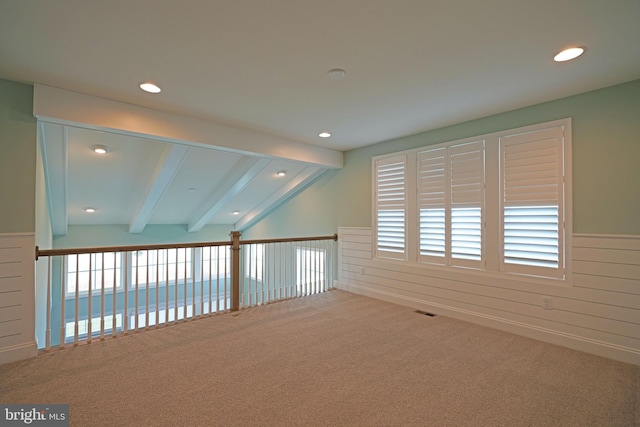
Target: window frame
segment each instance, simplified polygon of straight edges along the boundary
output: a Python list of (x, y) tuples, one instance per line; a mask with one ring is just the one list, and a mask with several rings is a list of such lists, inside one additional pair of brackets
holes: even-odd
[[(460, 139), (372, 157), (372, 250), (373, 258), (380, 261), (401, 263), (453, 272), (469, 271), (469, 266), (444, 265), (436, 263), (423, 262), (420, 258), (420, 203), (418, 190), (418, 152), (481, 140), (485, 141), (484, 156), (485, 168), (484, 201), (482, 216), (483, 228), (482, 243), (483, 265), (472, 268), (473, 273), (494, 277), (509, 277), (527, 282), (547, 283), (557, 285), (565, 285), (571, 283), (572, 213), (572, 162), (571, 117), (557, 120)], [(560, 161), (563, 174), (562, 191), (562, 216), (558, 222), (563, 231), (559, 235), (561, 248), (559, 274), (544, 274), (526, 269), (503, 269), (502, 233), (503, 227), (500, 182), (502, 163), (500, 156), (500, 139), (508, 136), (537, 131), (556, 127), (562, 128), (561, 156)], [(391, 259), (380, 255), (377, 249), (378, 243), (376, 185), (376, 164), (382, 160), (405, 155), (407, 159), (407, 183), (405, 190), (407, 213), (405, 217), (405, 259)]]
[[(211, 248), (211, 261), (212, 273), (211, 280), (227, 280), (231, 274), (231, 248), (229, 244), (219, 246), (186, 248), (187, 278), (179, 277), (177, 282), (178, 286), (195, 281), (199, 283), (201, 278), (205, 281), (210, 281), (209, 277), (203, 269), (204, 265), (202, 262), (209, 264), (209, 260), (203, 259), (203, 254), (208, 255), (209, 248)], [(118, 258), (116, 270), (117, 274), (115, 292), (122, 293), (127, 285), (127, 291), (136, 291), (136, 267), (133, 262), (133, 258), (139, 251), (122, 251), (120, 252), (96, 252), (81, 254), (66, 255), (61, 267), (64, 275), (64, 286), (65, 300), (76, 298), (75, 280), (68, 280), (76, 271), (71, 271), (69, 259), (86, 255), (97, 258), (103, 254), (115, 253)], [(151, 281), (151, 283), (138, 279), (138, 290), (147, 288), (152, 289), (156, 287), (176, 286), (175, 274), (169, 277)], [(101, 288), (95, 286), (95, 280), (91, 280), (92, 288), (90, 292), (94, 295), (102, 292)], [(89, 290), (78, 290), (78, 298), (86, 298), (89, 294)], [(152, 249), (144, 252), (171, 251), (176, 251), (172, 249)], [(91, 270), (95, 273), (101, 270), (95, 267), (95, 261), (91, 261)], [(114, 292), (113, 287), (104, 288), (105, 295)], [(162, 272), (166, 272), (166, 263), (162, 263), (160, 268)], [(107, 263), (105, 267), (109, 270), (113, 270), (111, 263)], [(153, 267), (148, 272), (155, 274), (155, 263)], [(179, 273), (184, 272), (184, 268), (180, 268)], [(178, 248), (178, 251), (184, 251), (184, 248)], [(78, 270), (84, 272), (89, 270)], [(83, 284), (79, 283), (81, 289)], [(75, 288), (70, 291), (70, 287)], [(146, 265), (139, 268), (145, 268)]]
[[(127, 281), (129, 290), (144, 289), (148, 288), (152, 289), (157, 286), (161, 288), (167, 286), (179, 286), (190, 282), (199, 277), (194, 270), (194, 265), (197, 255), (196, 248), (190, 247), (186, 248), (177, 248), (177, 255), (179, 259), (181, 251), (186, 254), (184, 263), (179, 260), (173, 263), (179, 265), (186, 264), (187, 268), (180, 268), (178, 271), (178, 277), (176, 282), (175, 274), (161, 280), (158, 278), (150, 283), (148, 281), (136, 281), (136, 272), (138, 265), (134, 266), (133, 258), (137, 253), (143, 251), (131, 251), (127, 252)], [(145, 250), (142, 252), (147, 252), (147, 261), (149, 252), (167, 251), (167, 255), (172, 251), (176, 251), (175, 247), (167, 249), (155, 249)], [(161, 264), (159, 271), (166, 272), (167, 263)], [(186, 278), (179, 275), (186, 271)], [(155, 274), (155, 268), (147, 270)], [(140, 268), (146, 268), (146, 265)]]
[[(78, 265), (75, 271), (70, 271), (71, 265), (69, 261), (72, 257), (76, 259), (78, 264), (81, 256), (88, 255), (91, 257), (96, 257), (110, 253), (116, 254), (118, 260), (115, 269), (117, 272), (116, 284), (112, 287), (104, 287), (104, 294), (110, 294), (114, 292), (121, 292), (124, 288), (126, 281), (126, 269), (125, 256), (126, 252), (92, 252), (89, 253), (65, 255), (63, 260), (62, 267), (64, 278), (64, 289), (65, 299), (74, 299), (77, 294), (80, 299), (89, 295), (89, 283), (87, 283), (87, 290), (75, 290), (75, 286), (82, 287), (81, 283), (69, 280), (70, 274), (79, 273)], [(91, 281), (91, 294), (98, 294), (102, 292), (102, 288), (96, 286), (95, 281)], [(84, 271), (99, 271), (92, 261), (88, 267), (91, 270), (81, 270)], [(113, 270), (113, 265), (109, 263), (106, 267), (107, 270)], [(74, 289), (70, 290), (71, 285)]]
[[(201, 278), (203, 281), (216, 280), (222, 280), (231, 276), (231, 272), (232, 250), (231, 245), (215, 245), (195, 248), (193, 262), (195, 262), (195, 279), (199, 282)], [(205, 265), (209, 265), (209, 276), (204, 270)], [(208, 260), (204, 257), (207, 255), (211, 257)], [(226, 274), (221, 274), (223, 272)]]

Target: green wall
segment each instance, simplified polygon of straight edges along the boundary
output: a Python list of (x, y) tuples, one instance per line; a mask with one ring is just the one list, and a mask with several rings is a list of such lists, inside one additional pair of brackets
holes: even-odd
[[(640, 79), (632, 82), (553, 101), (358, 149), (345, 153), (345, 168), (327, 172), (311, 185), (243, 234), (247, 238), (334, 234), (338, 226), (371, 226), (371, 157), (377, 155), (568, 117), (573, 119), (573, 229), (575, 233), (591, 233), (640, 235), (640, 83)], [(36, 218), (36, 122), (32, 115), (33, 90), (31, 86), (0, 79), (0, 206), (0, 233), (34, 232)], [(87, 246), (98, 244), (138, 244), (184, 241), (206, 241), (227, 240), (230, 227), (213, 227), (194, 234), (186, 232), (185, 226), (148, 226), (141, 235), (129, 235), (125, 226), (106, 226), (102, 228), (70, 227), (70, 235), (54, 240), (54, 247)]]
[(35, 232), (36, 145), (36, 121), (33, 116), (32, 109), (34, 87), (0, 79), (0, 233)]
[(327, 173), (306, 190), (273, 212), (252, 228), (244, 232), (245, 238), (254, 238), (299, 235), (333, 234), (338, 226), (371, 227), (371, 156), (409, 149), (570, 117), (572, 122), (573, 166), (573, 233), (617, 234), (640, 235), (640, 80), (631, 82), (451, 126), (350, 151), (345, 154), (345, 167), (341, 170)]

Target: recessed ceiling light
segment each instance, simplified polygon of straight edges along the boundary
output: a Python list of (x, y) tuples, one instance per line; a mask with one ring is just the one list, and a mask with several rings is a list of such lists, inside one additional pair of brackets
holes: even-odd
[(96, 212), (96, 209), (91, 207), (88, 207), (83, 210), (88, 213), (92, 213)]
[(559, 62), (563, 62), (568, 61), (574, 59), (583, 54), (585, 49), (581, 47), (573, 47), (564, 50), (560, 52), (554, 56), (554, 61)]
[(347, 72), (343, 69), (339, 68), (335, 68), (328, 71), (328, 76), (333, 79), (340, 79), (345, 77)]
[(192, 187), (191, 187), (186, 190), (189, 192), (196, 192), (197, 190), (196, 188)]
[(102, 145), (93, 145), (91, 148), (91, 150), (98, 154), (105, 154), (111, 151), (109, 147)]
[(331, 133), (327, 132), (321, 132), (320, 134), (319, 132), (319, 137), (323, 138), (327, 138), (331, 137)]
[(286, 175), (286, 171), (282, 170), (283, 171), (278, 171), (276, 174), (276, 175), (281, 177)]
[(240, 212), (236, 210), (237, 211), (233, 211), (232, 214), (235, 215), (239, 215)]
[(150, 93), (157, 93), (161, 92), (161, 91), (160, 87), (153, 83), (147, 82), (139, 84), (141, 85), (138, 86), (143, 90)]

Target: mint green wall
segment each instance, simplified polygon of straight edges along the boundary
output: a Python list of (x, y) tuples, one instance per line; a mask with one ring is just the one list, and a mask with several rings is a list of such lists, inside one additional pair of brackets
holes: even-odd
[(269, 215), (249, 229), (242, 231), (244, 239), (257, 238), (299, 237), (310, 236), (331, 235), (337, 232), (337, 226), (369, 226), (371, 213), (370, 176), (370, 155), (362, 153), (358, 150), (345, 153), (343, 169), (337, 170), (329, 170), (322, 175), (311, 185), (301, 193), (270, 213)]
[[(573, 119), (573, 187), (574, 233), (640, 234), (640, 80), (624, 84), (484, 118), (347, 152), (344, 169), (327, 172), (305, 190), (244, 233), (244, 238), (331, 234), (340, 226), (371, 226), (371, 188), (370, 165), (372, 156), (568, 117)], [(0, 233), (35, 231), (36, 213), (35, 191), (36, 181), (36, 122), (32, 115), (33, 90), (31, 86), (0, 79), (0, 201)], [(194, 234), (186, 232), (185, 226), (148, 226), (141, 235), (128, 235), (125, 226), (109, 226), (101, 229), (71, 229), (69, 235), (54, 241), (54, 247), (87, 246), (95, 244), (137, 244), (182, 241), (226, 240), (231, 227), (218, 227)]]
[(323, 175), (318, 181), (244, 233), (244, 238), (253, 238), (298, 235), (332, 234), (341, 226), (371, 227), (371, 156), (405, 150), (568, 117), (572, 118), (573, 168), (573, 233), (621, 234), (640, 235), (640, 80), (631, 82), (447, 127), (362, 148), (345, 153), (345, 168)]
[(194, 242), (213, 242), (230, 240), (231, 225), (216, 226), (210, 225), (204, 227), (200, 231), (191, 233), (187, 232), (186, 225), (147, 225), (141, 234), (129, 234), (129, 225), (88, 225), (84, 226), (76, 225), (70, 225), (66, 236), (54, 236), (53, 243), (54, 248), (76, 248), (102, 246), (138, 245), (173, 243)]
[(33, 87), (31, 86), (0, 79), (0, 233), (35, 232), (35, 190), (36, 170), (35, 166), (36, 152), (36, 121), (32, 114)]

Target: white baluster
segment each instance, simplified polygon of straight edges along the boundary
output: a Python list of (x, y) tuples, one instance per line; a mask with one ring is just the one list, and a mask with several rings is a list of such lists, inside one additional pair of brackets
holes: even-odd
[(65, 311), (65, 307), (67, 288), (67, 256), (63, 254), (62, 258), (61, 285), (61, 292), (60, 296), (61, 300), (60, 329), (60, 349), (64, 348), (66, 340), (66, 326)]
[(52, 286), (51, 279), (51, 257), (47, 257), (47, 283), (46, 306), (46, 322), (45, 345), (45, 350), (48, 351), (50, 350), (51, 334), (51, 296), (52, 292), (51, 290)]
[(104, 332), (105, 324), (104, 326), (105, 304), (105, 256), (104, 251), (101, 255), (101, 297), (100, 302), (101, 300), (100, 315), (100, 340), (104, 342)]

